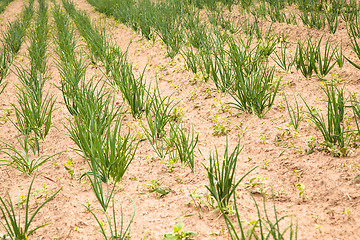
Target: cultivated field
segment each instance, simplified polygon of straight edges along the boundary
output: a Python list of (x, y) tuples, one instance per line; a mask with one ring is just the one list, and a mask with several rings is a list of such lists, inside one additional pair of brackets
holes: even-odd
[(360, 3), (355, 0), (318, 1), (302, 0), (224, 0), (220, 1), (210, 0), (55, 0), (0, 0), (0, 142), (0, 239), (256, 239), (358, 239), (360, 235), (360, 160), (360, 101)]

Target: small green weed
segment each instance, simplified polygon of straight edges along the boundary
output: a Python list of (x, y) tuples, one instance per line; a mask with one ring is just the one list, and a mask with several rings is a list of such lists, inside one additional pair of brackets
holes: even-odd
[(166, 233), (163, 237), (164, 239), (168, 239), (185, 240), (190, 240), (194, 239), (192, 237), (197, 235), (197, 233), (196, 232), (188, 231), (180, 231), (183, 229), (184, 225), (182, 221), (181, 221), (175, 225), (174, 230), (174, 231), (170, 233)]

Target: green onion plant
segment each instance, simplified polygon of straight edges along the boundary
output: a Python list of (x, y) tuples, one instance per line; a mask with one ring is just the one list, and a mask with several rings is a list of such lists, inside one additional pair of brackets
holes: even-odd
[(298, 128), (303, 117), (302, 110), (302, 109), (303, 108), (299, 107), (298, 102), (294, 96), (295, 104), (295, 110), (289, 103), (287, 99), (285, 93), (284, 96), (287, 108), (291, 121), (291, 123), (297, 133), (298, 129)]
[(240, 215), (240, 211), (237, 205), (235, 193), (234, 195), (234, 200), (236, 220), (234, 221), (228, 216), (227, 212), (222, 209), (220, 209), (225, 220), (229, 233), (231, 240), (258, 239), (268, 239), (281, 240), (286, 239), (293, 240), (297, 240), (298, 232), (298, 224), (294, 225), (291, 218), (290, 223), (283, 228), (281, 223), (287, 218), (292, 216), (287, 215), (279, 217), (277, 212), (274, 197), (274, 193), (272, 195), (273, 208), (274, 213), (270, 215), (274, 217), (273, 221), (269, 216), (265, 201), (266, 201), (265, 195), (262, 195), (263, 209), (265, 217), (261, 216), (263, 215), (260, 210), (259, 205), (253, 195), (251, 196), (255, 204), (256, 209), (258, 217), (255, 224), (247, 230), (243, 225)]
[(191, 46), (197, 49), (203, 48), (205, 46), (202, 46), (208, 44), (208, 38), (207, 36), (208, 32), (208, 28), (206, 24), (202, 22), (201, 21), (199, 13), (195, 13), (197, 14), (188, 14), (184, 20), (183, 26), (187, 31), (185, 32), (186, 36), (186, 39)]
[(9, 69), (12, 63), (13, 59), (11, 55), (5, 46), (4, 45), (2, 49), (0, 49), (0, 94), (3, 92), (7, 84), (7, 83), (4, 82), (4, 80), (8, 74)]
[(56, 64), (61, 77), (61, 84), (59, 88), (62, 92), (64, 101), (68, 110), (72, 115), (76, 115), (78, 111), (76, 104), (76, 96), (78, 96), (79, 87), (81, 81), (85, 80), (85, 74), (87, 66), (84, 61), (80, 53), (80, 57), (77, 57), (75, 53), (77, 46), (77, 42), (75, 36), (75, 32), (74, 28), (70, 24), (70, 22), (66, 14), (60, 11), (59, 5), (55, 5), (53, 9), (53, 16), (55, 20), (56, 30), (56, 34), (54, 38), (56, 46), (55, 51), (59, 58), (56, 60)]
[(349, 154), (348, 147), (352, 139), (352, 135), (350, 130), (348, 130), (346, 124), (344, 123), (346, 104), (347, 99), (345, 97), (344, 89), (338, 89), (335, 85), (331, 84), (327, 84), (321, 88), (325, 93), (327, 97), (327, 111), (326, 121), (324, 115), (320, 111), (309, 106), (303, 98), (305, 104), (308, 111), (304, 111), (308, 116), (307, 118), (314, 123), (316, 127), (320, 130), (325, 142), (324, 143), (326, 147), (330, 148), (333, 152), (333, 156), (346, 156)]
[(84, 38), (89, 48), (91, 54), (90, 55), (92, 62), (95, 63), (99, 60), (99, 61), (104, 62), (107, 50), (110, 44), (106, 36), (105, 28), (97, 28), (93, 26), (90, 19), (85, 12), (76, 10), (74, 3), (68, 0), (63, 0), (63, 5), (68, 14), (72, 17), (80, 33)]
[[(334, 11), (325, 11), (325, 16), (329, 32), (333, 34), (335, 34), (336, 31), (338, 27), (339, 23), (339, 16), (338, 12)], [(336, 2), (335, 0), (334, 2)]]
[(85, 127), (89, 126), (94, 125), (93, 133), (97, 135), (102, 136), (106, 130), (117, 116), (120, 112), (122, 106), (117, 107), (113, 96), (111, 90), (106, 89), (106, 85), (100, 82), (101, 81), (95, 82), (92, 78), (89, 82), (82, 81), (80, 82), (76, 97), (74, 98), (75, 104), (77, 107), (76, 119), (80, 120), (81, 124), (85, 124)]
[(305, 43), (298, 41), (296, 50), (295, 55), (295, 65), (297, 70), (300, 70), (304, 77), (308, 79), (312, 76), (313, 72), (316, 71), (316, 60), (317, 56), (316, 45), (313, 45), (310, 36), (307, 40), (307, 44), (305, 47)]
[[(348, 30), (348, 35), (349, 33), (351, 47), (353, 51), (354, 51), (357, 56), (357, 57), (360, 61), (360, 41), (356, 36), (356, 34), (353, 29), (350, 28), (350, 30)], [(350, 62), (352, 65), (358, 69), (360, 69), (360, 64), (359, 64), (355, 62), (349, 58), (345, 56), (344, 56), (346, 60)]]
[(155, 18), (153, 9), (155, 8), (155, 4), (152, 1), (148, 0), (139, 0), (138, 3), (138, 13), (139, 14), (133, 15), (137, 17), (137, 23), (141, 32), (142, 36), (146, 38), (147, 40), (151, 40), (151, 39), (155, 40), (156, 35), (155, 35), (153, 27), (154, 23), (154, 18)]
[(43, 90), (44, 82), (44, 77), (40, 74), (36, 72), (31, 72), (28, 70), (17, 68), (17, 75), (20, 80), (21, 85), (17, 86), (19, 92), (17, 95), (19, 106), (14, 105), (17, 122), (16, 126), (19, 131), (25, 136), (29, 136), (33, 133), (38, 139), (44, 140), (50, 129), (51, 125), (52, 117), (52, 113), (55, 109), (54, 107), (55, 101), (54, 97), (48, 93), (44, 96)]
[(17, 142), (21, 145), (21, 150), (17, 150), (16, 146), (14, 146), (8, 143), (1, 141), (4, 145), (0, 150), (0, 151), (6, 155), (9, 159), (0, 160), (0, 162), (5, 162), (1, 165), (6, 165), (13, 168), (18, 170), (23, 173), (29, 176), (33, 173), (42, 165), (61, 152), (48, 156), (35, 157), (34, 151), (31, 152), (32, 148), (31, 143), (28, 137), (24, 135), (23, 139), (17, 136)]
[(12, 2), (14, 1), (12, 0), (4, 0), (0, 2), (0, 13), (4, 12), (4, 11), (8, 5)]
[(357, 13), (355, 13), (353, 18), (348, 22), (348, 32), (350, 31), (352, 33), (353, 37), (360, 38), (360, 16), (357, 11)]
[(186, 66), (187, 70), (192, 71), (195, 75), (198, 71), (199, 60), (198, 59), (199, 57), (197, 53), (192, 47), (189, 47), (189, 48), (185, 50), (181, 50), (181, 52), (180, 53), (185, 61)]
[(110, 237), (108, 234), (104, 224), (99, 218), (96, 214), (95, 211), (88, 206), (84, 204), (80, 204), (82, 205), (92, 214), (98, 224), (100, 228), (100, 231), (103, 236), (105, 240), (111, 240), (115, 239), (119, 240), (123, 240), (127, 239), (130, 233), (130, 227), (134, 219), (135, 215), (135, 204), (134, 207), (134, 211), (130, 220), (128, 224), (126, 226), (124, 223), (124, 218), (123, 214), (122, 205), (121, 207), (120, 226), (118, 226), (117, 219), (115, 211), (115, 201), (113, 197), (112, 199), (112, 206), (113, 210), (112, 213), (112, 217), (105, 211), (101, 209), (97, 210), (100, 211), (106, 218), (107, 226), (109, 227)]
[(31, 0), (22, 13), (21, 17), (12, 22), (8, 24), (7, 28), (7, 32), (3, 33), (4, 44), (8, 51), (10, 51), (13, 55), (17, 54), (20, 49), (21, 46), (28, 27), (30, 23), (30, 21), (33, 15), (33, 4), (34, 0)]
[(295, 55), (295, 64), (297, 69), (308, 79), (312, 76), (313, 72), (314, 72), (321, 78), (325, 77), (332, 69), (336, 63), (342, 68), (343, 63), (342, 48), (341, 44), (339, 50), (337, 44), (333, 49), (331, 46), (328, 39), (322, 52), (321, 48), (322, 36), (317, 43), (313, 43), (310, 37), (303, 43), (298, 41), (296, 50)]
[(35, 175), (30, 184), (25, 203), (25, 219), (21, 212), (21, 205), (13, 202), (11, 198), (9, 193), (7, 193), (7, 198), (0, 197), (0, 209), (3, 220), (0, 221), (1, 224), (5, 229), (8, 237), (12, 239), (26, 239), (39, 229), (46, 226), (52, 223), (43, 224), (32, 229), (30, 229), (30, 226), (36, 216), (45, 204), (46, 204), (56, 196), (62, 188), (61, 188), (48, 198), (40, 205), (34, 209), (30, 209), (29, 202), (30, 202), (31, 190), (35, 179)]
[[(95, 167), (93, 171), (91, 174), (87, 173), (82, 176), (87, 176), (90, 182), (92, 191), (95, 195), (96, 198), (101, 206), (103, 211), (106, 212), (112, 199), (115, 197), (116, 192), (115, 187), (116, 189), (116, 184), (115, 182), (111, 188), (109, 182), (103, 183), (101, 180), (101, 176), (99, 176), (96, 170), (96, 168)], [(103, 184), (106, 184), (106, 188), (103, 187)]]
[(174, 109), (178, 103), (171, 99), (171, 95), (169, 96), (162, 97), (157, 82), (153, 94), (149, 93), (149, 101), (146, 107), (146, 119), (150, 129), (151, 135), (155, 135), (158, 138), (162, 138), (166, 136), (165, 127), (172, 119), (171, 114)]
[[(68, 129), (71, 139), (79, 146), (78, 152), (81, 152), (88, 163), (91, 171), (86, 174), (97, 176), (105, 183), (111, 179), (115, 181), (120, 181), (133, 159), (138, 146), (138, 143), (134, 137), (132, 137), (130, 131), (124, 134), (121, 131), (122, 120), (119, 116), (115, 121), (114, 126), (108, 125), (103, 128), (103, 133), (99, 134), (98, 124), (95, 119), (86, 124), (76, 117), (74, 122), (70, 122), (70, 126)], [(96, 186), (95, 179), (93, 182), (93, 187)]]
[(287, 48), (288, 44), (286, 41), (281, 41), (280, 49), (280, 53), (278, 54), (275, 50), (274, 53), (276, 57), (277, 58), (272, 58), (279, 67), (283, 70), (287, 72), (290, 72), (295, 60), (293, 56), (291, 56), (291, 54)]
[(232, 196), (235, 192), (235, 189), (248, 174), (253, 171), (256, 167), (252, 169), (243, 175), (239, 180), (235, 180), (235, 175), (236, 167), (239, 155), (242, 150), (242, 147), (240, 147), (240, 140), (235, 147), (232, 153), (230, 153), (228, 144), (228, 140), (226, 137), (225, 150), (222, 163), (220, 163), (220, 158), (217, 150), (215, 147), (215, 153), (211, 153), (209, 158), (210, 162), (208, 168), (203, 164), (206, 170), (209, 181), (209, 185), (205, 186), (208, 190), (213, 198), (215, 199), (217, 204), (220, 209), (225, 209), (229, 206), (229, 202)]
[(244, 22), (240, 23), (240, 27), (243, 33), (251, 38), (254, 36), (258, 39), (261, 39), (262, 37), (262, 31), (258, 23), (258, 18), (256, 17), (255, 16), (253, 20), (252, 20), (249, 18), (248, 17)]
[(253, 4), (252, 8), (247, 11), (248, 14), (250, 14), (257, 19), (267, 20), (268, 10), (268, 9), (265, 4)]
[(157, 34), (167, 47), (167, 53), (170, 58), (174, 58), (179, 52), (184, 41), (184, 34), (182, 28), (182, 21), (183, 21), (182, 17), (175, 6), (172, 6), (168, 4), (161, 2), (156, 9), (154, 19), (155, 19), (154, 23), (154, 27)]
[[(194, 151), (197, 144), (199, 135), (198, 133), (194, 134), (194, 129), (193, 125), (192, 128), (187, 130), (187, 135), (181, 124), (170, 122), (171, 127), (171, 131), (170, 136), (171, 137), (170, 142), (174, 142), (174, 146), (176, 150), (176, 154), (177, 156), (180, 160), (183, 165), (185, 165), (189, 166), (192, 171), (193, 172), (194, 172), (195, 164), (195, 156)], [(168, 144), (171, 145), (173, 144)]]
[(245, 112), (250, 112), (261, 118), (269, 111), (274, 103), (275, 98), (279, 88), (280, 81), (274, 81), (274, 68), (269, 69), (265, 66), (261, 66), (256, 72), (254, 72), (247, 74), (241, 69), (236, 69), (237, 73), (237, 77), (234, 82), (234, 89), (230, 90), (229, 92), (235, 102), (228, 103), (235, 108)]
[[(146, 107), (146, 116), (147, 128), (143, 122), (142, 127), (147, 138), (152, 146), (153, 149), (156, 153), (162, 160), (167, 155), (171, 149), (169, 145), (169, 141), (166, 141), (167, 132), (166, 131), (166, 127), (173, 119), (171, 114), (178, 103), (171, 99), (171, 96), (162, 97), (157, 82), (153, 93), (149, 93), (149, 100)], [(172, 141), (174, 138), (169, 139)]]
[(131, 110), (131, 114), (132, 114), (134, 118), (140, 118), (146, 107), (146, 103), (148, 98), (144, 78), (144, 70), (139, 77), (135, 77), (133, 70), (132, 64), (127, 62), (127, 52), (123, 53), (118, 49), (114, 49), (111, 54), (112, 55), (111, 60), (109, 64), (109, 70), (112, 76), (110, 79), (112, 84), (118, 87), (122, 93), (124, 99), (125, 99)]
[(321, 37), (316, 48), (316, 59), (317, 67), (315, 70), (318, 75), (322, 78), (326, 76), (331, 70), (335, 65), (337, 62), (335, 58), (336, 58), (338, 52), (337, 47), (337, 46), (333, 49), (331, 49), (331, 47), (329, 43), (329, 38), (326, 42), (323, 55), (321, 54), (321, 50), (320, 46), (322, 39)]
[(212, 62), (213, 61), (211, 51), (210, 49), (202, 49), (204, 50), (200, 50), (198, 56), (199, 54), (200, 58), (198, 61), (198, 65), (202, 74), (204, 81), (206, 82), (209, 80), (211, 72)]
[(326, 24), (325, 20), (326, 20), (323, 14), (324, 13), (313, 11), (302, 11), (299, 16), (302, 21), (302, 23), (306, 26), (311, 27), (309, 28), (314, 28), (318, 30), (322, 30), (324, 29)]
[(46, 5), (44, 0), (41, 1), (39, 0), (39, 9), (37, 18), (35, 26), (31, 35), (29, 36), (30, 40), (30, 45), (28, 46), (28, 50), (31, 62), (31, 71), (38, 71), (44, 74), (46, 70), (46, 52), (48, 45), (48, 38), (47, 40), (49, 28), (48, 23), (48, 17), (47, 12), (48, 6)]
[(335, 53), (335, 58), (337, 62), (339, 68), (342, 68), (344, 64), (345, 58), (344, 54), (343, 56), (342, 44), (342, 40), (338, 49), (337, 47), (337, 51)]

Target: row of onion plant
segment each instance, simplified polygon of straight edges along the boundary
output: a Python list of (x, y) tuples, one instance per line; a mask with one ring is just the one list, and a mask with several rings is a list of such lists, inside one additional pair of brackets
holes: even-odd
[[(0, 213), (2, 217), (1, 224), (5, 231), (4, 239), (27, 239), (39, 229), (52, 223), (40, 224), (32, 229), (30, 227), (41, 209), (58, 194), (61, 188), (51, 195), (46, 198), (46, 200), (35, 208), (31, 207), (30, 202), (30, 198), (32, 189), (36, 175), (37, 169), (55, 155), (49, 156), (40, 156), (40, 148), (39, 143), (44, 140), (50, 129), (51, 125), (51, 115), (54, 109), (54, 99), (52, 95), (48, 94), (44, 95), (45, 72), (46, 60), (45, 54), (48, 40), (47, 35), (47, 6), (44, 0), (38, 0), (39, 8), (36, 21), (37, 24), (29, 36), (30, 42), (28, 49), (30, 57), (30, 68), (16, 67), (16, 74), (21, 82), (17, 87), (18, 91), (17, 96), (19, 106), (15, 106), (16, 122), (12, 121), (16, 127), (20, 132), (20, 136), (17, 136), (18, 146), (3, 142), (3, 146), (0, 150), (9, 158), (1, 161), (5, 163), (3, 164), (14, 168), (28, 175), (34, 174), (26, 195), (24, 199), (25, 208), (19, 203), (12, 200), (8, 192), (6, 197), (0, 197)], [(21, 27), (15, 29), (24, 31), (31, 20), (33, 0), (23, 15), (23, 20), (19, 23)], [(13, 54), (18, 51), (20, 45), (13, 49)], [(25, 32), (22, 32), (20, 38), (14, 38), (21, 41)], [(9, 33), (7, 42), (14, 33)], [(20, 145), (21, 150), (17, 150)]]
[[(56, 45), (56, 51), (58, 58), (57, 66), (61, 76), (61, 86), (59, 86), (68, 110), (72, 114), (73, 118), (66, 127), (69, 133), (70, 137), (78, 147), (76, 151), (80, 153), (88, 163), (90, 170), (81, 176), (89, 179), (93, 191), (101, 207), (101, 212), (106, 216), (109, 226), (111, 226), (110, 239), (116, 237), (120, 239), (124, 238), (128, 232), (134, 216), (127, 226), (123, 228), (123, 215), (120, 216), (121, 226), (117, 228), (117, 219), (115, 215), (115, 207), (114, 198), (116, 194), (116, 183), (121, 180), (133, 159), (139, 142), (131, 135), (130, 130), (123, 132), (122, 108), (115, 105), (113, 92), (107, 89), (105, 84), (101, 81), (96, 81), (94, 78), (87, 80), (86, 75), (87, 65), (82, 56), (82, 52), (78, 50), (77, 36), (74, 27), (69, 20), (68, 15), (61, 11), (60, 6), (55, 5), (53, 12), (57, 32), (54, 37)], [(99, 225), (104, 238), (108, 240), (108, 235), (95, 212), (93, 209), (89, 209), (87, 205), (84, 205), (91, 213)], [(113, 211), (108, 211), (108, 205), (112, 205)], [(112, 218), (108, 216), (112, 213)]]

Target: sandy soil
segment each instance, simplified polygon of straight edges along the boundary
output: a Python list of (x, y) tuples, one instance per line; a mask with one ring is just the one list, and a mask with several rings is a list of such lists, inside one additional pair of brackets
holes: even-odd
[[(247, 177), (237, 190), (238, 207), (245, 223), (256, 220), (256, 212), (253, 201), (248, 192), (244, 190), (245, 184), (254, 176), (270, 197), (273, 188), (278, 215), (293, 215), (293, 221), (298, 223), (298, 239), (356, 239), (360, 236), (359, 181), (352, 181), (359, 173), (358, 169), (360, 152), (356, 149), (349, 157), (335, 158), (325, 152), (304, 153), (307, 148), (306, 139), (312, 135), (321, 142), (321, 133), (305, 120), (301, 123), (298, 136), (287, 125), (290, 121), (282, 94), (286, 94), (293, 105), (292, 94), (299, 93), (311, 105), (321, 108), (325, 108), (323, 91), (319, 88), (321, 82), (316, 76), (308, 80), (293, 68), (291, 73), (276, 71), (275, 75), (282, 78), (281, 89), (274, 106), (263, 119), (226, 107), (226, 103), (233, 100), (229, 95), (219, 93), (212, 82), (193, 81), (194, 76), (185, 69), (184, 62), (180, 55), (171, 60), (167, 57), (164, 45), (158, 40), (153, 44), (123, 25), (106, 18), (97, 12), (84, 0), (76, 0), (77, 9), (85, 10), (94, 21), (104, 20), (115, 43), (125, 50), (131, 41), (128, 55), (138, 74), (146, 66), (146, 84), (154, 84), (157, 75), (162, 93), (180, 100), (178, 107), (182, 109), (184, 124), (192, 124), (199, 135), (198, 147), (204, 157), (197, 151), (195, 172), (191, 173), (189, 168), (178, 165), (171, 173), (153, 151), (148, 141), (141, 142), (135, 157), (119, 186), (120, 190), (116, 197), (116, 210), (119, 217), (121, 203), (127, 221), (133, 211), (132, 199), (136, 207), (136, 214), (131, 229), (131, 239), (141, 239), (146, 233), (146, 239), (161, 239), (164, 234), (172, 231), (176, 223), (182, 220), (185, 225), (184, 230), (194, 231), (199, 234), (194, 239), (229, 239), (225, 223), (219, 212), (208, 205), (206, 198), (207, 191), (205, 186), (208, 182), (205, 170), (201, 163), (207, 165), (209, 152), (216, 146), (221, 155), (224, 149), (225, 136), (214, 136), (214, 116), (218, 115), (218, 120), (228, 131), (229, 142), (232, 150), (240, 136), (243, 147), (236, 171), (238, 178), (255, 166), (260, 166)], [(32, 190), (38, 192), (31, 198), (32, 206), (38, 205), (47, 195), (62, 187), (60, 193), (43, 208), (32, 224), (33, 227), (48, 222), (54, 223), (37, 231), (30, 239), (101, 239), (97, 224), (92, 216), (80, 203), (89, 204), (95, 208), (99, 207), (87, 181), (78, 179), (88, 168), (86, 163), (73, 149), (77, 147), (71, 140), (65, 127), (70, 116), (63, 101), (61, 93), (55, 86), (60, 84), (59, 74), (53, 59), (56, 55), (50, 44), (48, 78), (45, 89), (56, 96), (56, 110), (53, 115), (53, 126), (41, 149), (44, 155), (65, 151), (41, 167)], [(12, 104), (17, 104), (16, 93), (19, 80), (12, 71), (6, 79), (9, 84), (0, 97), (0, 141), (15, 144), (18, 132), (9, 119), (16, 121)], [(333, 35), (298, 25), (274, 24), (273, 28), (276, 33), (286, 32), (293, 43), (304, 37), (307, 30), (316, 38), (323, 36), (330, 39), (333, 44), (343, 40), (345, 55), (355, 57), (349, 46), (345, 23), (341, 22), (340, 29)], [(0, 166), (0, 197), (8, 191), (13, 198), (26, 194), (31, 178), (9, 167)], [(359, 92), (360, 72), (346, 62), (342, 70), (336, 67), (326, 79), (338, 78), (348, 91)], [(23, 1), (15, 0), (0, 17), (2, 23), (1, 32), (5, 30), (4, 23), (14, 20), (22, 9)], [(156, 193), (150, 193), (146, 184), (153, 180), (158, 180), (160, 184), (173, 190), (162, 198)], [(25, 43), (15, 61), (15, 65), (29, 66)], [(135, 132), (141, 131), (140, 122), (127, 115), (125, 124)], [(188, 195), (195, 191), (203, 196), (201, 200), (201, 214)], [(86, 77), (102, 78), (99, 66), (90, 66)], [(303, 195), (299, 195), (298, 182), (306, 186)], [(68, 173), (64, 166), (74, 169), (74, 176)], [(270, 209), (272, 201), (268, 196), (266, 202)], [(261, 196), (255, 194), (255, 198), (261, 203)], [(271, 24), (265, 21), (264, 28)], [(115, 93), (119, 100), (121, 93)], [(99, 212), (99, 218), (105, 219)], [(305, 106), (299, 99), (300, 105)]]

